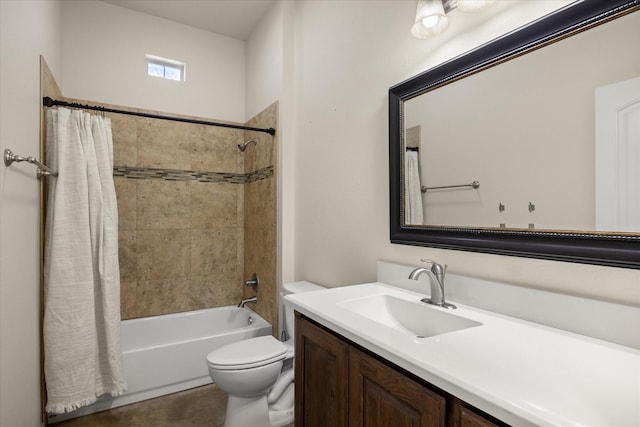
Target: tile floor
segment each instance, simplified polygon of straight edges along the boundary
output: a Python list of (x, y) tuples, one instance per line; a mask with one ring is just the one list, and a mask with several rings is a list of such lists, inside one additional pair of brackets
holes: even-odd
[(223, 426), (227, 400), (227, 395), (214, 385), (208, 385), (153, 399), (61, 422), (49, 425), (53, 427), (182, 427), (218, 427)]

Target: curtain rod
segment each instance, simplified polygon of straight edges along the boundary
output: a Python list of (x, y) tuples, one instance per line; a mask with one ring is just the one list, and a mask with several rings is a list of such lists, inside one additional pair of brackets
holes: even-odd
[(43, 105), (47, 107), (60, 106), (84, 109), (112, 113), (122, 114), (149, 118), (189, 123), (222, 127), (245, 130), (255, 131), (267, 133), (271, 135), (275, 134), (275, 128), (258, 128), (224, 123), (214, 122), (160, 115), (138, 112), (113, 109), (99, 106), (86, 105), (77, 103), (70, 103), (65, 101), (55, 100), (49, 97), (43, 97)]

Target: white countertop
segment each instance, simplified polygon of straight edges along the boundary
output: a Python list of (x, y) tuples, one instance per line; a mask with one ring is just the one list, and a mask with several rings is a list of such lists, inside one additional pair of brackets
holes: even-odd
[(424, 295), (380, 283), (370, 283), (285, 296), (285, 302), (299, 312), (445, 391), (514, 426), (580, 426), (625, 427), (640, 426), (640, 350), (635, 349), (509, 317), (456, 303), (458, 310), (432, 308), (482, 323), (478, 326), (427, 338), (416, 338), (357, 314), (341, 306), (344, 301), (381, 294), (418, 302)]

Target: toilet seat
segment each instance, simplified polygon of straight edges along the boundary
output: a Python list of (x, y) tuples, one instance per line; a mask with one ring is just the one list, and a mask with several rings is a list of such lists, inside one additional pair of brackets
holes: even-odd
[(224, 346), (207, 354), (207, 363), (211, 368), (219, 370), (238, 370), (254, 368), (270, 364), (285, 359), (288, 347), (276, 339), (271, 335), (244, 340)]

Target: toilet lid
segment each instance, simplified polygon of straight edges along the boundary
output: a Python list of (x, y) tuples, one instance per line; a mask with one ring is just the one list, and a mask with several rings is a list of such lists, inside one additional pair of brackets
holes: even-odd
[(244, 340), (224, 346), (207, 354), (207, 361), (210, 367), (221, 370), (226, 370), (247, 369), (261, 366), (284, 359), (287, 351), (287, 347), (271, 335)]

